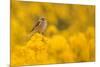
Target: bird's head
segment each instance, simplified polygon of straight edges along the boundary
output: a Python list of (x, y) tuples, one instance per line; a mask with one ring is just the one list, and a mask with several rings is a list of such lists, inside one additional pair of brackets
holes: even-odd
[(42, 21), (45, 21), (46, 18), (44, 17), (40, 17), (41, 22)]

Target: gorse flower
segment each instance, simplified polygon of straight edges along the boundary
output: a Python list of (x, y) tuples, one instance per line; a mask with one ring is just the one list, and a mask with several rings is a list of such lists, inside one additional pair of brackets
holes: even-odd
[[(36, 3), (28, 2), (22, 2), (17, 1), (19, 2), (12, 2), (12, 6), (13, 6), (11, 9), (12, 13), (11, 14), (11, 66), (27, 65), (46, 64), (64, 63), (75, 62), (96, 61), (95, 60), (95, 28), (94, 23), (95, 25), (94, 19), (93, 19), (95, 15), (95, 7), (90, 5), (85, 5), (87, 6), (81, 5), (73, 5), (67, 4), (69, 5), (63, 4), (58, 4), (46, 3), (42, 3), (34, 2)], [(31, 35), (30, 31), (32, 31), (33, 27), (34, 24), (35, 26), (36, 18), (42, 17), (40, 16), (44, 16), (46, 19), (48, 25), (46, 27), (45, 32), (44, 30), (42, 34), (40, 30), (43, 27), (38, 28), (39, 32), (38, 33), (36, 28), (35, 30), (36, 32), (28, 38), (27, 37), (30, 33)]]

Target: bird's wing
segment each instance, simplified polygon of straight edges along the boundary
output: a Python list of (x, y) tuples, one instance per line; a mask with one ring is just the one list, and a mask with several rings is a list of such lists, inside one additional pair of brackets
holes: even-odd
[(31, 31), (32, 32), (36, 27), (40, 25), (40, 21), (38, 21), (34, 26)]

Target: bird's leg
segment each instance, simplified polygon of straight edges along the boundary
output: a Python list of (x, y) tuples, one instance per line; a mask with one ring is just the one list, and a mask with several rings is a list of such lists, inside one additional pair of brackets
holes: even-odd
[(44, 37), (44, 33), (42, 31), (41, 35), (42, 33), (42, 41), (45, 41)]

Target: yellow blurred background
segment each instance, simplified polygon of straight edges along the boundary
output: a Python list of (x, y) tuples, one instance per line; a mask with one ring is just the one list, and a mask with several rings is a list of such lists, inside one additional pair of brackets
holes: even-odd
[[(55, 3), (37, 2), (30, 2), (16, 1), (12, 0), (11, 3), (11, 66), (27, 65), (31, 65), (48, 64), (54, 64), (65, 63), (84, 62), (90, 62), (95, 61), (95, 6), (91, 5), (87, 5), (71, 4), (59, 4)], [(28, 35), (32, 29), (34, 24), (35, 23), (37, 18), (42, 17), (40, 16), (44, 16), (46, 19), (48, 24), (47, 28), (45, 32), (45, 36), (39, 33), (35, 33), (31, 38), (29, 41), (24, 41), (26, 35)], [(42, 38), (44, 38), (44, 41), (42, 41)]]

